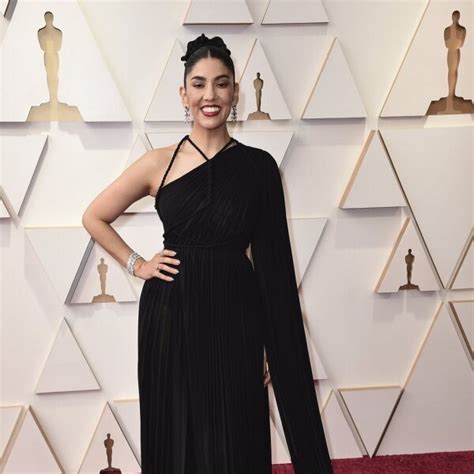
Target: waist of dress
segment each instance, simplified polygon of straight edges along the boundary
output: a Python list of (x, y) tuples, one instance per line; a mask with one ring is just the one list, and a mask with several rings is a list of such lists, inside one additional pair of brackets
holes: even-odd
[(242, 254), (246, 252), (247, 245), (233, 241), (225, 241), (213, 243), (187, 243), (173, 242), (168, 240), (164, 240), (163, 244), (166, 249), (188, 249), (208, 251), (211, 253), (225, 253), (223, 254), (231, 253)]

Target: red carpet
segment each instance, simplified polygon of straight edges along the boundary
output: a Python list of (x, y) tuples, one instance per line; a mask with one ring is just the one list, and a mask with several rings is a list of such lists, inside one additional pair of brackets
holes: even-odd
[[(404, 455), (376, 456), (372, 458), (337, 459), (332, 461), (334, 470), (334, 474), (474, 474), (474, 451), (463, 451), (461, 452), (433, 453)], [(291, 464), (273, 465), (273, 474), (295, 474)]]

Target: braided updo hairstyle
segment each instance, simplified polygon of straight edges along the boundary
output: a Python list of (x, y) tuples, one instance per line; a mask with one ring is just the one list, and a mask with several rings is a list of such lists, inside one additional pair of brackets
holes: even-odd
[(184, 77), (184, 85), (186, 88), (186, 78), (189, 73), (197, 62), (202, 58), (211, 57), (219, 59), (225, 64), (232, 73), (234, 87), (235, 85), (235, 73), (234, 64), (231, 56), (231, 51), (226, 46), (221, 37), (216, 36), (211, 39), (207, 37), (203, 33), (193, 41), (188, 42), (186, 54), (180, 58), (185, 62)]

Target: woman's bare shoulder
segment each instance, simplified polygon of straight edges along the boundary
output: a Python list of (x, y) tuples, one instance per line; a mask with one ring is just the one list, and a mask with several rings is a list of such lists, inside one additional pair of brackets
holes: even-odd
[(164, 147), (154, 148), (148, 151), (143, 157), (147, 162), (148, 167), (151, 171), (150, 176), (151, 183), (149, 188), (152, 194), (159, 186), (166, 170), (169, 164), (173, 154), (178, 144), (172, 144)]

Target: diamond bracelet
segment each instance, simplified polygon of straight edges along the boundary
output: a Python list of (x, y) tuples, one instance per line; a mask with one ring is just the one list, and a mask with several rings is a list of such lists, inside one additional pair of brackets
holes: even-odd
[(127, 269), (128, 273), (134, 276), (135, 276), (134, 269), (134, 265), (136, 261), (138, 258), (142, 258), (137, 252), (133, 252), (133, 253), (129, 255), (127, 262)]

